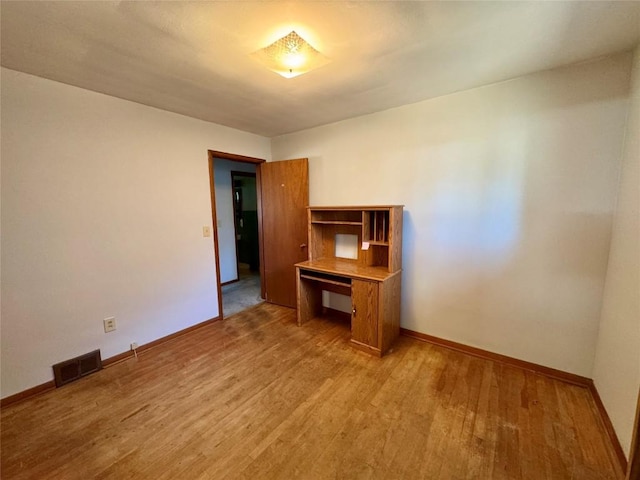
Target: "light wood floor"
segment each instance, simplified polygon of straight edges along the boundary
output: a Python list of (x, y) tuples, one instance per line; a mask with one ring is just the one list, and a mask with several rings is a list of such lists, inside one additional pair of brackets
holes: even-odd
[(185, 335), (69, 385), (4, 409), (1, 418), (1, 463), (3, 479), (220, 479), (229, 478), (264, 479), (378, 478), (383, 479), (614, 479), (614, 458), (588, 390), (521, 370), (465, 355), (401, 336), (392, 353), (380, 360), (348, 347), (348, 325), (317, 319), (300, 328), (295, 325), (295, 311), (263, 303), (249, 310)]

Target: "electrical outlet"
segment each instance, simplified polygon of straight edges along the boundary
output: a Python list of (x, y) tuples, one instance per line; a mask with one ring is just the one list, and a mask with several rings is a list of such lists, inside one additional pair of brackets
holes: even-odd
[(138, 348), (138, 344), (135, 342), (133, 342), (130, 344), (131, 350), (136, 350)]
[(211, 235), (211, 230), (210, 226), (203, 226), (203, 237), (210, 237)]
[(111, 332), (116, 330), (116, 322), (115, 317), (108, 317), (103, 320), (104, 328), (104, 332), (107, 333)]

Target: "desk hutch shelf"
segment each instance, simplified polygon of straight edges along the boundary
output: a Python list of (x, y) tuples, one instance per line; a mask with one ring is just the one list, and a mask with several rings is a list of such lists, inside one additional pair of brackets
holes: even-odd
[[(351, 296), (351, 342), (354, 347), (379, 356), (387, 352), (399, 333), (402, 250), (402, 206), (359, 206), (355, 207), (308, 207), (309, 260), (296, 264), (298, 321), (299, 326), (313, 317), (320, 316), (324, 310), (322, 303), (322, 290)], [(348, 253), (344, 258), (345, 250), (342, 246), (346, 241)]]

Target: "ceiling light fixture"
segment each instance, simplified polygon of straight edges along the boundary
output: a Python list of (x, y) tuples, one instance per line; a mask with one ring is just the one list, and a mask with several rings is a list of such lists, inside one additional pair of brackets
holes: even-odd
[(276, 41), (270, 45), (255, 52), (251, 55), (268, 68), (286, 78), (292, 78), (320, 67), (326, 64), (329, 60), (307, 42), (294, 31)]

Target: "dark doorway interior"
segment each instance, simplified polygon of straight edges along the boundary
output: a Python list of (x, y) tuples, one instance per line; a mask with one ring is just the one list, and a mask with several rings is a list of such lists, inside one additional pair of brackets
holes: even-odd
[(238, 268), (239, 273), (244, 269), (248, 268), (251, 272), (259, 272), (259, 246), (256, 177), (257, 176), (253, 173), (231, 171), (231, 180), (233, 188), (233, 200), (234, 218), (236, 237), (236, 245)]

